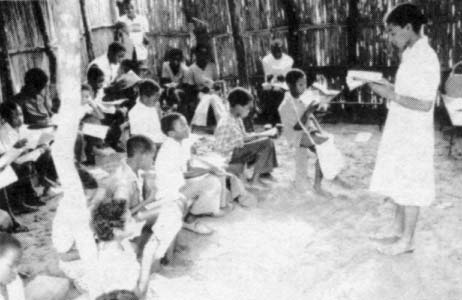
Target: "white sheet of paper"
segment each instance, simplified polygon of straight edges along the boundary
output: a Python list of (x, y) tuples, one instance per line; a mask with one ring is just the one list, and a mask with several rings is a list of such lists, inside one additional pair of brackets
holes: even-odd
[(210, 168), (210, 164), (218, 168), (225, 168), (227, 165), (226, 160), (227, 159), (220, 155), (221, 154), (211, 152), (205, 155), (194, 157), (193, 156), (192, 163), (193, 167)]
[(130, 99), (121, 99), (119, 100), (111, 101), (107, 102), (103, 102), (102, 101), (103, 105), (110, 107), (111, 106), (115, 106), (120, 105), (124, 103)]
[(105, 139), (109, 128), (108, 126), (99, 125), (95, 124), (84, 123), (83, 125), (82, 132), (85, 136), (86, 135), (102, 139)]
[(317, 82), (316, 82), (312, 84), (312, 86), (320, 91), (325, 95), (330, 96), (335, 96), (337, 95), (342, 91), (336, 90), (327, 89), (327, 87)]
[(358, 143), (364, 143), (369, 141), (372, 136), (373, 135), (369, 132), (360, 132), (356, 135), (355, 140), (355, 142)]
[(42, 153), (43, 152), (39, 149), (35, 149), (37, 150), (34, 150), (21, 156), (15, 160), (16, 163), (21, 164), (26, 162), (37, 161), (37, 160), (40, 156)]
[(353, 90), (369, 82), (380, 82), (383, 78), (383, 74), (379, 72), (368, 71), (350, 70), (349, 70), (347, 74), (346, 82), (350, 90)]
[(4, 170), (0, 172), (0, 188), (3, 188), (17, 181), (19, 179), (11, 166), (7, 166)]

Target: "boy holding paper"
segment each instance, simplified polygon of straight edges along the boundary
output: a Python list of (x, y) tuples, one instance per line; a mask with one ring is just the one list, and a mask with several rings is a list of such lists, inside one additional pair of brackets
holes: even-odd
[[(309, 152), (306, 150), (316, 153), (316, 144), (321, 143), (328, 139), (323, 135), (323, 131), (313, 113), (318, 109), (320, 102), (320, 95), (312, 89), (307, 89), (307, 86), (312, 86), (316, 78), (315, 75), (310, 73), (306, 75), (301, 69), (293, 69), (287, 73), (286, 80), (290, 91), (286, 93), (283, 101), (278, 109), (284, 129), (283, 134), (291, 146), (295, 147), (295, 185), (298, 190), (304, 190), (308, 176), (307, 172)], [(319, 194), (325, 196), (329, 195), (321, 188), (323, 176), (318, 158), (315, 165), (314, 191)]]

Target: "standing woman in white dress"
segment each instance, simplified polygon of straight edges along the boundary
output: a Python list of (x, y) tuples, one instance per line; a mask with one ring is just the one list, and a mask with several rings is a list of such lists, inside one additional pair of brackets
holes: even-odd
[(378, 250), (385, 254), (394, 255), (414, 251), (414, 234), (421, 207), (429, 206), (435, 198), (434, 165), (434, 122), (433, 118), (434, 106), (440, 81), (440, 66), (436, 53), (430, 46), (427, 38), (423, 33), (423, 26), (428, 21), (417, 6), (410, 4), (399, 5), (387, 15), (385, 19), (389, 42), (398, 48), (402, 54), (400, 65), (396, 75), (395, 86), (385, 80), (382, 84), (369, 84), (373, 91), (389, 101), (389, 109), (387, 119), (379, 149), (370, 189), (392, 200), (396, 206), (395, 220), (389, 235), (376, 240), (381, 243)]

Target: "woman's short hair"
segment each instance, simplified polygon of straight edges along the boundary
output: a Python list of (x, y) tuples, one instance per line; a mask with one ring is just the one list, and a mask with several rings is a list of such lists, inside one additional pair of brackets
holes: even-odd
[(234, 107), (238, 105), (245, 106), (251, 102), (253, 101), (253, 97), (251, 93), (247, 90), (241, 87), (236, 87), (230, 91), (227, 98), (229, 103), (230, 107)]
[(138, 84), (140, 97), (141, 96), (148, 96), (148, 97), (152, 96), (160, 91), (160, 87), (158, 83), (151, 79), (144, 79)]
[(3, 257), (8, 250), (16, 250), (21, 251), (22, 247), (20, 242), (13, 236), (7, 233), (1, 232), (0, 233), (0, 257)]
[(166, 115), (161, 119), (161, 128), (162, 132), (166, 135), (168, 135), (169, 132), (174, 130), (174, 123), (183, 117), (183, 115), (179, 113), (170, 113)]
[(306, 80), (307, 86), (311, 86), (312, 84), (316, 79), (316, 77), (314, 73), (310, 72), (305, 73), (304, 71), (300, 69), (294, 68), (295, 69), (291, 69), (286, 75), (285, 79), (287, 84), (291, 86), (295, 85), (299, 79), (304, 78), (305, 76)]
[(118, 229), (123, 230), (125, 223), (125, 216), (127, 209), (127, 202), (124, 200), (112, 200), (110, 201), (102, 201), (96, 204), (92, 214), (92, 228), (98, 240), (103, 241), (111, 241), (115, 238), (114, 229)]
[(392, 24), (397, 25), (404, 28), (407, 24), (411, 24), (414, 32), (419, 33), (422, 26), (428, 22), (427, 18), (419, 8), (415, 4), (405, 3), (407, 4), (402, 4), (395, 7), (385, 18), (385, 22), (388, 24)]
[(47, 84), (49, 79), (48, 76), (42, 69), (38, 68), (33, 68), (28, 70), (25, 74), (24, 80), (25, 86), (29, 87), (33, 87), (36, 91), (40, 91), (44, 89), (45, 88)]

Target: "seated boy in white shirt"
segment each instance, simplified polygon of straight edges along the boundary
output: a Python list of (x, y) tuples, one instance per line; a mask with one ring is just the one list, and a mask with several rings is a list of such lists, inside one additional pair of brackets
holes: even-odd
[(157, 145), (162, 144), (166, 138), (161, 129), (159, 118), (160, 118), (160, 111), (159, 100), (161, 93), (160, 87), (154, 80), (146, 79), (139, 84), (139, 98), (135, 106), (129, 111), (128, 116), (131, 135), (143, 135), (149, 138)]
[(181, 198), (186, 198), (188, 203), (188, 211), (183, 228), (201, 234), (208, 234), (213, 233), (211, 229), (196, 220), (196, 216), (201, 215), (206, 215), (221, 216), (222, 212), (220, 208), (222, 186), (220, 180), (217, 176), (223, 175), (221, 170), (217, 168), (204, 169), (191, 167), (191, 147), (185, 141), (189, 136), (189, 128), (185, 117), (177, 113), (173, 113), (165, 116), (161, 119), (161, 128), (167, 138), (158, 153), (155, 164), (157, 196), (158, 200), (168, 199), (175, 200)]
[(0, 300), (25, 300), (24, 288), (22, 280), (19, 278), (17, 269), (22, 255), (22, 248), (20, 242), (14, 237), (6, 233), (0, 233)]

